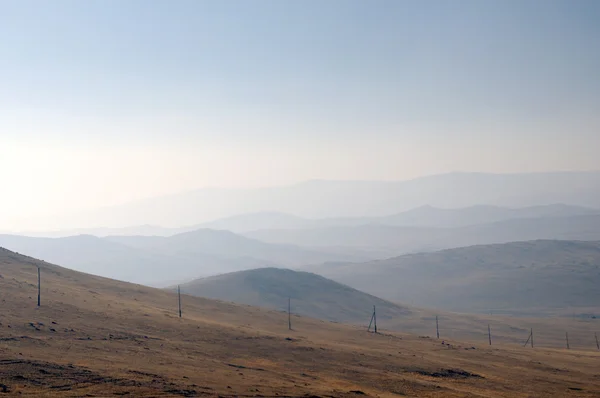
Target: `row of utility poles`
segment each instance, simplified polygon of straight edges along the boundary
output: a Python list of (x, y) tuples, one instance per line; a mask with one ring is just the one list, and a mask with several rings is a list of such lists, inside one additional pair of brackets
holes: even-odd
[[(372, 326), (374, 333), (378, 333), (377, 325), (376, 306), (373, 306), (373, 310), (370, 322), (368, 328), (369, 333)], [(41, 307), (41, 267), (37, 267), (38, 284), (37, 288), (38, 292), (37, 301), (37, 306)], [(180, 285), (177, 286), (178, 306), (179, 319), (182, 317), (182, 306)], [(288, 329), (292, 331), (291, 310), (291, 298), (288, 298), (288, 306), (287, 310), (288, 314)], [(525, 348), (529, 343), (533, 349), (534, 343), (533, 329), (530, 329), (530, 333), (524, 345)], [(440, 338), (439, 323), (439, 319), (436, 314), (436, 335), (438, 340)], [(488, 340), (490, 347), (492, 344), (491, 327), (488, 323)], [(570, 346), (568, 332), (565, 332), (566, 348), (570, 350)], [(598, 339), (597, 333), (594, 333), (597, 349), (600, 350), (600, 343)]]

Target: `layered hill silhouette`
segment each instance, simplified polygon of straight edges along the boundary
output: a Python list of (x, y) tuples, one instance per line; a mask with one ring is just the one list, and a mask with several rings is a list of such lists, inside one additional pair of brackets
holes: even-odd
[(574, 206), (595, 207), (600, 203), (600, 172), (558, 172), (552, 173), (510, 174), (454, 173), (426, 177), (403, 181), (309, 181), (290, 186), (250, 189), (203, 189), (187, 193), (153, 198), (124, 205), (106, 208), (89, 213), (73, 215), (72, 220), (62, 217), (61, 222), (76, 225), (83, 216), (93, 225), (108, 225), (122, 227), (147, 224), (170, 226), (196, 225), (213, 220), (238, 214), (266, 212), (286, 213), (308, 218), (341, 217), (381, 217), (417, 208), (425, 204), (441, 208), (460, 208), (483, 204), (513, 208), (561, 203)]
[[(393, 257), (407, 253), (428, 252), (452, 248), (533, 240), (600, 240), (600, 215), (594, 214), (592, 210), (570, 206), (554, 205), (515, 210), (494, 208), (494, 214), (513, 214), (510, 219), (497, 222), (459, 227), (412, 227), (375, 224), (344, 225), (328, 227), (260, 230), (241, 235), (225, 230), (201, 229), (169, 236), (117, 236), (99, 237), (84, 235), (61, 238), (39, 238), (0, 234), (0, 244), (12, 250), (56, 263), (60, 263), (81, 271), (128, 281), (164, 287), (171, 284), (211, 275), (263, 267), (283, 267), (294, 268), (326, 262), (362, 262)], [(481, 212), (485, 207), (451, 211), (445, 222), (469, 222), (477, 218), (463, 215)], [(523, 215), (542, 214), (546, 216), (535, 218), (518, 218), (513, 212)], [(440, 209), (423, 208), (417, 213), (437, 214)], [(404, 220), (414, 219), (414, 213), (410, 213)], [(420, 217), (423, 222), (428, 223), (427, 218)], [(342, 223), (348, 219), (334, 221)]]
[(514, 208), (486, 205), (479, 205), (460, 208), (439, 208), (428, 205), (386, 216), (374, 217), (308, 218), (277, 212), (264, 212), (240, 214), (196, 225), (173, 228), (150, 225), (144, 225), (119, 228), (85, 228), (68, 230), (28, 232), (18, 233), (22, 235), (45, 237), (65, 237), (82, 234), (103, 237), (114, 235), (119, 236), (171, 236), (200, 229), (227, 230), (238, 234), (251, 233), (256, 231), (343, 227), (353, 227), (369, 225), (446, 228), (471, 226), (515, 219), (565, 217), (591, 215), (600, 215), (600, 210), (591, 208), (562, 204), (546, 205)]
[(390, 257), (405, 253), (439, 250), (485, 244), (492, 244), (541, 239), (552, 240), (600, 240), (600, 214), (545, 217), (539, 218), (517, 218), (491, 223), (452, 228), (408, 227), (372, 224), (353, 226), (342, 226), (304, 229), (266, 230), (250, 232), (246, 236), (267, 242), (283, 244), (291, 244), (318, 249), (320, 247), (334, 247), (341, 252), (346, 248), (350, 250), (362, 250), (362, 255), (371, 255), (379, 258)]
[(600, 317), (600, 291), (597, 287), (600, 283), (600, 242), (540, 240), (493, 245), (483, 245), (426, 253), (410, 254), (390, 259), (358, 264), (329, 264), (309, 269), (324, 276), (391, 301), (399, 301), (448, 310), (466, 312), (491, 312), (517, 314), (534, 316), (556, 314)]
[(290, 245), (269, 244), (244, 237), (226, 231), (200, 230), (168, 237), (113, 237), (101, 238), (85, 235), (62, 238), (37, 238), (9, 235), (0, 235), (0, 245), (15, 251), (51, 262), (63, 264), (77, 270), (126, 281), (153, 285), (166, 286), (174, 282), (182, 281), (218, 273), (269, 266), (298, 266), (319, 263), (324, 261), (356, 258), (345, 254), (333, 254), (295, 247)]
[(263, 260), (268, 263), (286, 266), (295, 266), (321, 262), (325, 259), (335, 257), (329, 254), (285, 244), (271, 244), (235, 234), (229, 231), (205, 229), (201, 229), (176, 235), (169, 237), (127, 236), (111, 236), (104, 239), (127, 246), (150, 251), (157, 253), (178, 254), (192, 256), (199, 254), (205, 254), (227, 258), (253, 258), (259, 260)]
[(412, 313), (408, 308), (378, 298), (312, 273), (274, 268), (263, 268), (214, 276), (197, 280), (181, 285), (182, 292), (192, 295), (275, 309), (283, 311), (288, 311), (288, 299), (290, 299), (293, 313), (314, 318), (338, 322), (362, 324), (368, 323), (373, 311), (373, 305), (377, 307), (377, 318), (383, 321), (393, 319), (397, 322)]
[(515, 219), (580, 216), (585, 215), (600, 215), (600, 210), (585, 207), (560, 204), (514, 208), (486, 205), (480, 205), (461, 208), (437, 208), (429, 205), (423, 206), (399, 213), (380, 217), (356, 217), (309, 219), (282, 213), (265, 212), (261, 213), (244, 214), (221, 219), (200, 225), (205, 228), (229, 230), (238, 233), (247, 233), (260, 230), (298, 229), (372, 225), (415, 227), (459, 227), (490, 223)]

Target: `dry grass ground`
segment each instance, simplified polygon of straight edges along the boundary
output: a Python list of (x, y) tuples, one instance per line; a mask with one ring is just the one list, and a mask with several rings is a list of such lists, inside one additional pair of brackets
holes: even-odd
[[(178, 318), (176, 296), (168, 292), (81, 274), (0, 250), (0, 395), (48, 397), (63, 396), (178, 396), (353, 397), (360, 396), (487, 397), (600, 396), (599, 352), (542, 348), (526, 349), (512, 345), (489, 346), (453, 341), (446, 342), (405, 334), (370, 334), (361, 328), (297, 317), (293, 318), (293, 331), (287, 331), (287, 315), (279, 312), (183, 296), (184, 318)], [(37, 265), (42, 265), (42, 307), (36, 308)]]

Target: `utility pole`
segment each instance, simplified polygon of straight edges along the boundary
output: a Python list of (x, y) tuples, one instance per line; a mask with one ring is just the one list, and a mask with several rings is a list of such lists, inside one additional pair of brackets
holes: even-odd
[(569, 343), (568, 332), (564, 332), (566, 333), (566, 343), (567, 349), (570, 349)]
[(531, 348), (535, 347), (534, 346), (534, 342), (533, 331), (531, 328)]
[(439, 339), (440, 338), (439, 333), (439, 324), (438, 317), (436, 314), (436, 329), (437, 339)]
[(488, 332), (489, 344), (491, 347), (492, 343), (491, 336), (491, 331), (490, 324), (488, 324)]
[(376, 312), (376, 308), (377, 307), (373, 306), (373, 311), (374, 327), (374, 332), (377, 333), (377, 327)]
[(523, 347), (526, 347), (529, 342), (532, 338), (532, 330), (531, 330), (527, 340), (526, 341)]
[(289, 330), (292, 330), (291, 319), (291, 299), (292, 298), (288, 297), (288, 326)]
[(597, 334), (595, 331), (595, 338), (598, 351), (599, 349), (600, 351), (600, 344), (598, 340)]
[(41, 305), (41, 270), (39, 266), (38, 267), (38, 295), (37, 306), (40, 307)]
[(181, 298), (180, 285), (178, 285), (178, 302), (179, 316), (181, 319), (182, 315), (181, 302)]

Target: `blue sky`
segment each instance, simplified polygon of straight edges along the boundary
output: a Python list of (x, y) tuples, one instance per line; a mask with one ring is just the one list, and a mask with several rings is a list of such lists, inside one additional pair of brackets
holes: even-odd
[[(42, 213), (59, 211), (67, 194), (74, 197), (71, 207), (101, 205), (209, 185), (237, 186), (290, 183), (309, 178), (353, 178), (398, 179), (454, 170), (508, 172), (600, 168), (594, 148), (600, 146), (600, 1), (340, 1), (249, 1), (150, 1), (133, 0), (45, 1), (0, 1), (0, 160), (0, 177), (35, 186), (44, 183), (56, 205), (35, 210)], [(26, 204), (16, 195), (6, 201), (16, 214), (29, 212), (34, 203)], [(28, 161), (17, 169), (13, 165), (27, 155)], [(86, 187), (90, 178), (101, 182)], [(74, 184), (81, 190), (69, 191)]]

